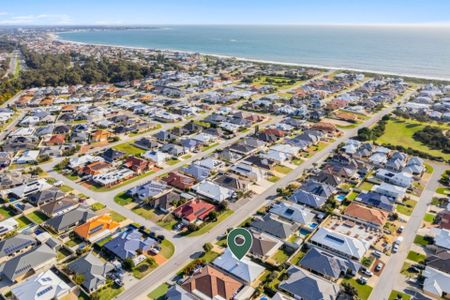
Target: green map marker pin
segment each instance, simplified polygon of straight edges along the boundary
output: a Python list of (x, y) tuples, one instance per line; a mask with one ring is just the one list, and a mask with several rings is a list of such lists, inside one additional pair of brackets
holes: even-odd
[(247, 229), (241, 228), (235, 228), (228, 233), (227, 240), (228, 247), (236, 258), (240, 260), (244, 257), (251, 248), (253, 242), (253, 238), (251, 234)]

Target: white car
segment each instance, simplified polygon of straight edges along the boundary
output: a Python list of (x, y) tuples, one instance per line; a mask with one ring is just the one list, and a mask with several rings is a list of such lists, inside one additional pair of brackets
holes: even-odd
[(373, 276), (373, 272), (372, 272), (369, 270), (365, 268), (362, 268), (361, 271), (361, 273), (369, 277)]
[(382, 263), (378, 263), (375, 268), (375, 271), (379, 271), (383, 268), (383, 264)]
[(394, 244), (392, 248), (392, 252), (395, 253), (397, 253), (399, 249), (399, 245), (398, 244)]
[(366, 284), (367, 283), (367, 279), (364, 277), (362, 276), (358, 278), (358, 282), (361, 284)]

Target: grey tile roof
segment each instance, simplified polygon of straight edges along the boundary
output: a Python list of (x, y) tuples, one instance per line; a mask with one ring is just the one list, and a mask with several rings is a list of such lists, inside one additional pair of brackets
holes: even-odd
[(257, 219), (252, 222), (250, 226), (262, 232), (265, 232), (279, 238), (284, 239), (288, 238), (298, 226), (285, 222), (275, 219), (269, 214), (260, 219)]
[(19, 233), (15, 236), (7, 239), (2, 240), (0, 243), (0, 258), (7, 256), (27, 247), (31, 245), (35, 245), (36, 244), (36, 240), (32, 237), (31, 236)]
[(136, 229), (130, 229), (121, 233), (116, 237), (106, 243), (103, 247), (121, 259), (124, 260), (128, 258), (133, 258), (140, 252), (144, 252), (150, 250), (153, 246), (157, 244), (157, 241), (149, 237), (143, 237), (143, 234)]
[(90, 252), (85, 256), (78, 259), (70, 263), (68, 267), (71, 271), (77, 274), (83, 274), (84, 276), (83, 287), (89, 291), (95, 291), (102, 285), (106, 282), (106, 275), (115, 268), (111, 263), (104, 262), (100, 259)]
[(75, 209), (66, 213), (66, 214), (55, 217), (47, 220), (45, 224), (50, 227), (56, 232), (64, 231), (79, 223), (83, 223), (95, 216), (94, 212), (88, 208), (84, 207), (79, 207)]

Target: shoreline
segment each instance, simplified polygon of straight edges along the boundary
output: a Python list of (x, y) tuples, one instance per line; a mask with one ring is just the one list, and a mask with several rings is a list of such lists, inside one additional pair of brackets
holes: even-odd
[(287, 66), (310, 68), (325, 70), (348, 71), (373, 74), (399, 77), (420, 80), (441, 81), (450, 83), (450, 78), (426, 76), (411, 74), (378, 71), (354, 68), (338, 67), (320, 65), (308, 64), (294, 63), (275, 61), (252, 58), (238, 57), (229, 55), (215, 54), (193, 51), (164, 48), (155, 48), (132, 46), (127, 46), (114, 44), (92, 43), (69, 40), (64, 39), (59, 36), (60, 33), (70, 33), (73, 31), (63, 31), (65, 32), (51, 33), (47, 33), (51, 40), (64, 43), (93, 46), (111, 47), (140, 50), (147, 50), (188, 54), (197, 54), (219, 58), (230, 59), (234, 59), (240, 61)]

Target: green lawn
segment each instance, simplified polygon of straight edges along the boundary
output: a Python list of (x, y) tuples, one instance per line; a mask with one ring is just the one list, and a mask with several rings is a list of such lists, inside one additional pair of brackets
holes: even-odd
[(370, 191), (374, 185), (373, 184), (366, 181), (364, 181), (360, 186), (359, 184), (358, 189), (368, 191)]
[(363, 300), (368, 299), (371, 293), (373, 288), (367, 285), (368, 284), (363, 285), (358, 283), (354, 278), (349, 278), (351, 279), (345, 279), (341, 282), (344, 283), (344, 282), (348, 283), (357, 289), (359, 298)]
[[(399, 145), (408, 148), (408, 147), (436, 156), (441, 156), (446, 160), (450, 160), (450, 154), (445, 154), (439, 150), (434, 150), (425, 145), (420, 142), (413, 139), (413, 134), (431, 124), (418, 122), (413, 120), (391, 119), (386, 124), (385, 132), (376, 142), (380, 144), (384, 144)], [(441, 128), (449, 129), (448, 126), (442, 125)], [(440, 127), (434, 124), (433, 123), (432, 126)]]
[(432, 243), (431, 242), (431, 241), (424, 236), (420, 235), (416, 235), (415, 240), (414, 238), (414, 243), (417, 245), (422, 246), (426, 246)]
[(193, 156), (190, 154), (186, 154), (180, 157), (185, 160), (192, 158), (191, 157)]
[(65, 185), (61, 185), (63, 186), (59, 187), (60, 189), (61, 190), (66, 193), (73, 191), (73, 188), (69, 186)]
[(407, 258), (408, 259), (414, 261), (418, 263), (421, 263), (425, 261), (426, 257), (425, 255), (412, 251), (409, 251)]
[(300, 165), (303, 161), (302, 159), (294, 159), (293, 158), (292, 163), (296, 165)]
[(165, 239), (161, 243), (161, 249), (160, 254), (167, 259), (169, 259), (174, 254), (175, 250), (175, 246), (169, 241)]
[(170, 215), (163, 216), (158, 222), (157, 220), (157, 225), (158, 225), (168, 230), (172, 230), (175, 224), (179, 223), (178, 222), (173, 216), (169, 214)]
[(412, 264), (411, 264), (407, 262), (405, 262), (402, 267), (400, 273), (405, 276), (409, 277), (413, 277), (417, 274), (410, 272), (409, 273), (409, 268), (410, 268)]
[(302, 258), (303, 258), (306, 253), (302, 252), (304, 251), (299, 250), (294, 256), (293, 255), (290, 261), (292, 264), (297, 265)]
[(105, 286), (105, 287), (94, 293), (96, 298), (96, 299), (103, 300), (108, 300), (113, 299), (119, 295), (124, 289), (123, 287), (119, 287)]
[(133, 212), (140, 215), (145, 218), (155, 222), (159, 221), (161, 217), (157, 215), (154, 211), (154, 209), (142, 207), (143, 206), (139, 206), (132, 209)]
[(99, 246), (102, 247), (104, 246), (102, 245), (104, 245), (112, 239), (112, 236), (109, 236), (95, 243)]
[(95, 202), (97, 203), (94, 203), (90, 206), (93, 211), (97, 211), (105, 208), (107, 206), (104, 204), (99, 202)]
[(426, 213), (423, 220), (429, 223), (433, 223), (435, 219), (436, 215), (431, 213)]
[(109, 213), (114, 221), (118, 222), (122, 222), (122, 221), (126, 220), (126, 217), (125, 217), (118, 213), (114, 211), (110, 211)]
[(275, 171), (280, 173), (283, 174), (288, 174), (293, 170), (290, 168), (282, 165), (278, 165), (274, 167), (274, 169)]
[(269, 176), (267, 179), (268, 181), (274, 183), (278, 181), (279, 179), (280, 181), (280, 177), (276, 176)]
[(175, 158), (176, 159), (170, 159), (166, 160), (166, 163), (169, 165), (174, 165), (180, 162), (180, 160)]
[(213, 251), (209, 251), (205, 253), (199, 258), (202, 260), (208, 263), (211, 262), (221, 254), (218, 253)]
[(390, 295), (388, 299), (389, 300), (396, 300), (400, 298), (400, 299), (405, 300), (410, 300), (411, 298), (411, 296), (402, 292), (394, 290), (393, 290)]
[(41, 212), (39, 211), (35, 211), (31, 213), (25, 216), (36, 224), (40, 224), (47, 220), (49, 218)]
[(146, 260), (143, 261), (136, 266), (135, 266), (132, 271), (134, 277), (138, 279), (142, 279), (144, 277), (148, 274), (158, 266), (159, 265), (155, 262), (152, 264), (150, 263)]
[(133, 155), (137, 156), (141, 154), (145, 153), (145, 150), (137, 147), (133, 145), (133, 142), (128, 142), (126, 143), (120, 144), (118, 145), (113, 147), (113, 149), (123, 152), (129, 155)]
[(198, 230), (190, 233), (186, 236), (194, 237), (192, 236), (198, 236), (203, 234), (210, 230), (215, 226), (227, 218), (232, 214), (233, 214), (233, 211), (229, 209), (222, 213), (218, 216), (216, 221), (212, 222), (208, 222)]
[(122, 206), (124, 206), (128, 204), (133, 202), (133, 198), (127, 195), (126, 196), (126, 192), (121, 192), (114, 197), (114, 201), (118, 204)]
[(287, 261), (288, 260), (290, 255), (285, 251), (283, 249), (279, 249), (272, 257), (272, 258), (277, 264), (281, 264)]
[(0, 207), (0, 214), (3, 218), (1, 219), (6, 219), (12, 217), (16, 215), (13, 209), (9, 207)]
[(441, 195), (446, 195), (450, 193), (450, 188), (442, 187), (440, 187), (436, 189), (436, 193), (443, 194)]
[(358, 193), (353, 191), (351, 193), (347, 195), (347, 199), (351, 201), (355, 200), (358, 195)]
[(19, 216), (21, 217), (16, 218), (16, 220), (19, 224), (19, 227), (20, 229), (25, 227), (30, 224), (33, 223), (33, 222), (29, 220), (29, 219), (24, 216)]
[(201, 147), (201, 151), (206, 151), (210, 149), (219, 145), (219, 143), (215, 143), (211, 144), (207, 146), (203, 146)]
[(426, 173), (430, 173), (429, 174), (433, 173), (434, 170), (432, 166), (426, 163), (424, 163), (425, 169), (426, 169)]
[(147, 297), (153, 300), (162, 300), (164, 299), (164, 295), (166, 294), (170, 287), (167, 283), (164, 283), (158, 287), (150, 293), (149, 293)]
[(412, 214), (413, 210), (413, 208), (407, 206), (402, 204), (397, 204), (396, 207), (396, 211), (401, 214), (408, 216), (410, 216)]

